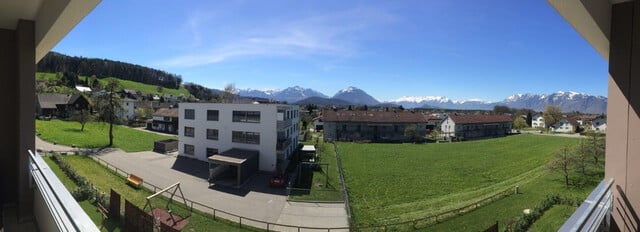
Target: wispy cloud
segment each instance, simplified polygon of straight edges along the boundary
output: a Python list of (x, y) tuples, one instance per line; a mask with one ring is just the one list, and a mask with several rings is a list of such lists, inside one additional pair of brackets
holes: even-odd
[(203, 43), (203, 35), (209, 33), (207, 30), (212, 30), (206, 23), (207, 18), (197, 14), (188, 17), (186, 25), (193, 37), (191, 42), (193, 46), (183, 53), (177, 56), (162, 60), (160, 64), (164, 66), (185, 67), (217, 63), (236, 58), (249, 57), (269, 57), (288, 56), (295, 57), (300, 56), (319, 55), (337, 57), (349, 57), (358, 53), (358, 42), (362, 39), (362, 35), (368, 33), (377, 26), (394, 21), (394, 16), (379, 9), (359, 7), (346, 11), (313, 16), (287, 22), (276, 22), (264, 23), (256, 29), (231, 33), (237, 35), (217, 41), (206, 41), (210, 44)]

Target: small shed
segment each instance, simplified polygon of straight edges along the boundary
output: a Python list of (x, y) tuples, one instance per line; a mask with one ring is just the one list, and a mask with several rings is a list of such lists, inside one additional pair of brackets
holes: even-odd
[(208, 156), (209, 166), (209, 182), (224, 185), (235, 185), (235, 187), (239, 187), (247, 180), (258, 171), (259, 163), (259, 151), (235, 148), (230, 149), (219, 154), (215, 154), (209, 157)]
[(301, 150), (301, 158), (303, 161), (314, 162), (317, 158), (317, 153), (316, 149), (314, 145), (304, 145)]

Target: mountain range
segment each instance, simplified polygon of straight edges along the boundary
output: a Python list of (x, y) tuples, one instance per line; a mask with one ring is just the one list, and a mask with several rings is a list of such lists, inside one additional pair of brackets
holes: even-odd
[(479, 99), (459, 100), (450, 99), (442, 96), (402, 97), (394, 100), (382, 102), (377, 100), (363, 90), (355, 87), (348, 87), (337, 92), (332, 98), (322, 93), (311, 89), (295, 86), (280, 90), (239, 90), (238, 95), (246, 97), (255, 97), (275, 100), (298, 104), (335, 105), (367, 105), (371, 106), (386, 105), (400, 105), (406, 108), (430, 108), (453, 109), (470, 110), (468, 109), (487, 110), (491, 110), (494, 106), (499, 105), (507, 106), (513, 108), (527, 108), (542, 112), (547, 105), (557, 105), (561, 107), (564, 112), (579, 111), (585, 113), (592, 113), (597, 114), (606, 113), (607, 98), (602, 96), (596, 96), (569, 91), (565, 92), (561, 91), (549, 94), (516, 94), (508, 97), (501, 101), (495, 102), (484, 101)]

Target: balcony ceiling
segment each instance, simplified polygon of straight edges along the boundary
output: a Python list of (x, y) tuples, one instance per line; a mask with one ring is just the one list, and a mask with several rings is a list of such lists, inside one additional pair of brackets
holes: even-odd
[(606, 60), (608, 61), (609, 57), (609, 37), (611, 14), (611, 5), (631, 1), (629, 0), (547, 0), (566, 21)]
[(20, 19), (35, 21), (35, 33), (36, 53), (35, 62), (37, 62), (59, 42), (63, 38), (68, 34), (70, 30), (78, 24), (101, 0), (4, 0), (0, 0), (0, 29), (4, 29), (15, 30)]
[(10, 29), (12, 30), (16, 28), (19, 19), (23, 19), (34, 20), (41, 5), (43, 1), (41, 0), (9, 0), (5, 1), (0, 1), (0, 29)]

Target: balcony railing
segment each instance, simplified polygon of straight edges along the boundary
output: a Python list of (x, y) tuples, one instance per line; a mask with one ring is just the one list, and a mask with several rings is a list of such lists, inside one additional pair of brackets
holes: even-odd
[(50, 168), (40, 156), (29, 151), (30, 164), (29, 166), (32, 179), (35, 185), (34, 192), (34, 216), (41, 231), (67, 231), (71, 232), (76, 231), (100, 231), (97, 227), (76, 201)]
[(612, 178), (608, 180), (603, 180), (572, 215), (564, 224), (559, 231), (565, 232), (582, 231), (602, 231), (610, 227), (610, 217), (612, 209), (612, 205), (613, 201), (611, 187), (614, 181)]

